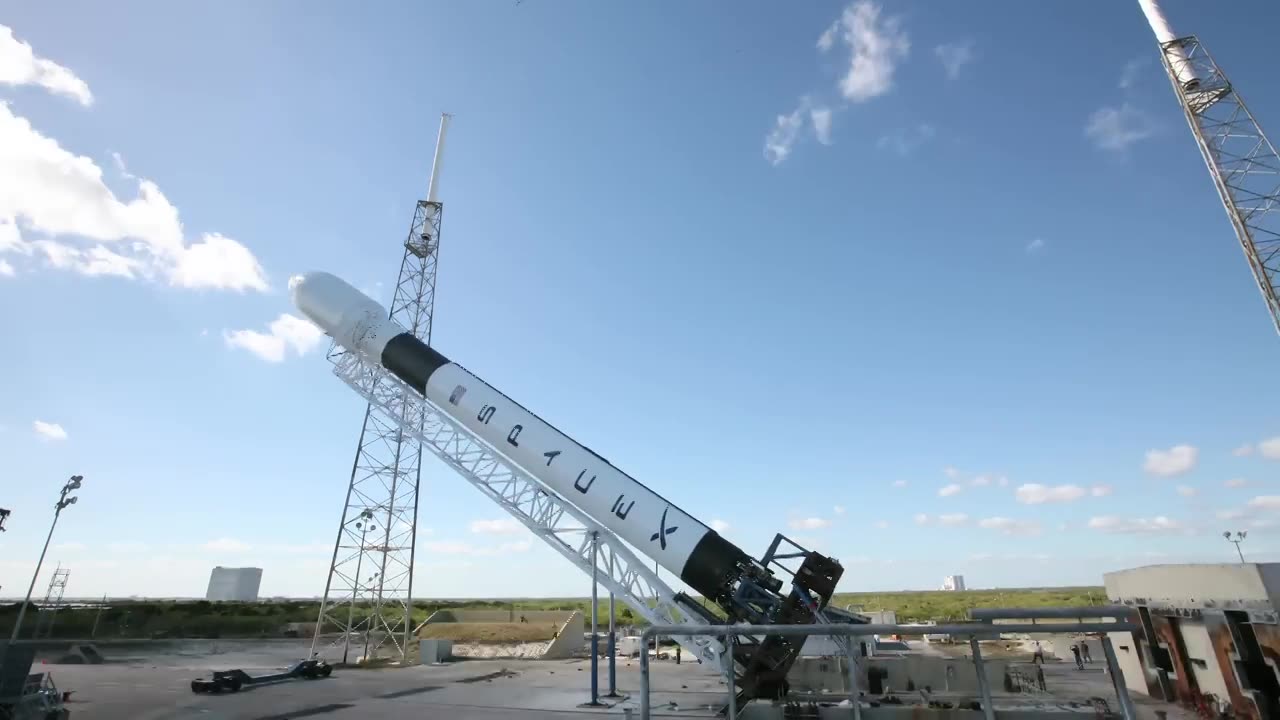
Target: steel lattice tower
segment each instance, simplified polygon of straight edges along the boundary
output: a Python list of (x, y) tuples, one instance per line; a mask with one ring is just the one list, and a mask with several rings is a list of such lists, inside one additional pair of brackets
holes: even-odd
[(1159, 41), (1162, 61), (1258, 285), (1267, 304), (1274, 325), (1280, 333), (1280, 235), (1280, 157), (1227, 77), (1195, 36), (1175, 37), (1154, 0), (1144, 0), (1143, 7)]
[(39, 638), (42, 634), (47, 637), (51, 637), (57, 611), (61, 605), (70, 573), (69, 569), (62, 569), (59, 564), (50, 580), (47, 592), (37, 617), (36, 629), (33, 637)]
[[(419, 405), (393, 400), (398, 424), (366, 407), (311, 650), (314, 657), (324, 634), (338, 632), (330, 647), (342, 646), (342, 662), (348, 662), (352, 643), (358, 643), (358, 655), (372, 659), (384, 654), (404, 662), (414, 626), (412, 618), (413, 578), (419, 488), (423, 455), (421, 441), (401, 428), (421, 428), (423, 420)], [(437, 198), (440, 166), (449, 115), (443, 114), (441, 120), (427, 198), (416, 203), (389, 315), (424, 342), (430, 344), (443, 205)], [(335, 342), (327, 357), (337, 365), (344, 352)]]

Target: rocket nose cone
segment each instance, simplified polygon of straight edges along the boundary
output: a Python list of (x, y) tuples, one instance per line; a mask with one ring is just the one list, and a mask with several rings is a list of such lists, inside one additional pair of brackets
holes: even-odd
[(290, 278), (289, 285), (293, 303), (301, 313), (331, 336), (335, 336), (343, 325), (344, 317), (353, 311), (362, 311), (372, 306), (377, 307), (376, 303), (340, 278), (328, 272), (314, 271)]

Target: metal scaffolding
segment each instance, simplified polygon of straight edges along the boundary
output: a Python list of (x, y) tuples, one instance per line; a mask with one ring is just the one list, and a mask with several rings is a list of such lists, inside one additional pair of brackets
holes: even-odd
[[(352, 643), (358, 644), (359, 656), (370, 659), (384, 657), (404, 662), (414, 624), (412, 617), (413, 577), (422, 453), (421, 439), (413, 430), (422, 428), (423, 415), (417, 403), (404, 401), (404, 390), (398, 386), (389, 401), (391, 416), (366, 408), (311, 649), (313, 657), (324, 642), (327, 648), (341, 647), (341, 662), (349, 662)], [(436, 199), (443, 146), (450, 116), (442, 115), (427, 199), (418, 201), (403, 251), (403, 258), (390, 309), (390, 316), (424, 342), (430, 344), (443, 204)], [(335, 343), (329, 351), (329, 360), (341, 364), (345, 351)], [(382, 379), (371, 375), (366, 380), (377, 385)]]
[(1280, 157), (1231, 83), (1196, 37), (1191, 35), (1160, 43), (1162, 61), (1260, 290), (1266, 302), (1274, 325), (1280, 333), (1280, 218)]

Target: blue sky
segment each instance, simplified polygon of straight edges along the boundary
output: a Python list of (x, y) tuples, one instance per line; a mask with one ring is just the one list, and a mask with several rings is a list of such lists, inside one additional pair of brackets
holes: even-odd
[[(0, 25), (0, 298), (9, 350), (0, 356), (1, 504), (14, 510), (0, 541), (0, 596), (24, 592), (60, 485), (73, 472), (87, 476), (80, 503), (65, 513), (48, 560), (72, 567), (69, 594), (201, 595), (213, 564), (263, 566), (263, 594), (319, 594), (363, 407), (331, 374), (315, 330), (289, 319), (288, 276), (325, 268), (387, 300), (415, 199), (424, 194), (439, 112), (454, 112), (440, 198), (446, 203), (434, 343), (444, 352), (706, 522), (758, 555), (778, 530), (799, 536), (847, 562), (843, 590), (929, 588), (960, 571), (975, 586), (1098, 583), (1104, 570), (1154, 562), (1230, 560), (1221, 529), (1253, 528), (1245, 549), (1254, 559), (1280, 558), (1280, 538), (1270, 532), (1279, 504), (1280, 418), (1267, 385), (1280, 345), (1173, 96), (1137, 3), (937, 3), (909, 0), (807, 3), (783, 14), (771, 3), (598, 5), (530, 0), (460, 4), (390, 3), (373, 12), (335, 3), (81, 5), (72, 16), (36, 3), (7, 7)], [(471, 527), (501, 514), (445, 467), (433, 463), (422, 494), (418, 587), (424, 596), (585, 595), (589, 585), (548, 549)], [(1175, 29), (1201, 36), (1265, 126), (1280, 124), (1267, 51), (1280, 9), (1260, 0), (1217, 14), (1190, 0), (1166, 0)]]

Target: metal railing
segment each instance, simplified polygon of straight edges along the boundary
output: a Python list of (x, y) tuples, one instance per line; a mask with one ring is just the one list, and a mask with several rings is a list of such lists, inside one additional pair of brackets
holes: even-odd
[[(995, 720), (991, 689), (978, 641), (979, 637), (999, 636), (1004, 633), (1041, 634), (1101, 633), (1108, 671), (1120, 702), (1124, 720), (1135, 720), (1136, 715), (1107, 632), (1135, 632), (1140, 626), (1129, 621), (1062, 623), (1017, 623), (996, 625), (988, 621), (1003, 617), (983, 617), (983, 622), (929, 626), (927, 632), (969, 638), (985, 720)], [(730, 658), (738, 636), (790, 635), (795, 636), (823, 635), (856, 638), (876, 635), (920, 633), (922, 626), (895, 624), (760, 625), (740, 624), (736, 625), (670, 625), (650, 626), (641, 635), (640, 671), (641, 675), (640, 720), (650, 720), (650, 666), (648, 642), (656, 636), (704, 635), (724, 638)], [(852, 719), (861, 720), (862, 713), (853, 648), (858, 644), (850, 641), (846, 646), (849, 699)], [(727, 720), (734, 720), (737, 714), (736, 701), (737, 692), (732, 663), (720, 663), (728, 672)], [(1119, 613), (1113, 608), (1083, 608), (1080, 610), (1112, 610), (1107, 615), (1059, 615), (1055, 617), (1129, 617), (1131, 612)], [(1076, 610), (1063, 608), (1048, 608), (1036, 611), (1038, 617), (1054, 618), (1054, 611)], [(1023, 612), (1008, 610), (1000, 612)]]

